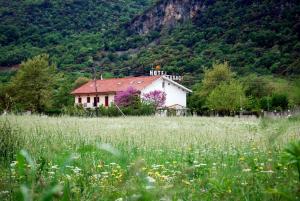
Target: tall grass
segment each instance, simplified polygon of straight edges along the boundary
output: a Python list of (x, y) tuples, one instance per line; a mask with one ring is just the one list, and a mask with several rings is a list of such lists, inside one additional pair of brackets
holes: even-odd
[(299, 187), (297, 171), (291, 164), (282, 160), (283, 149), (290, 141), (300, 139), (300, 120), (294, 119), (267, 120), (230, 118), (182, 117), (161, 118), (153, 117), (103, 118), (20, 116), (8, 115), (0, 118), (1, 122), (9, 122), (10, 128), (20, 128), (19, 136), (22, 140), (23, 151), (19, 154), (17, 160), (11, 162), (11, 179), (13, 184), (8, 193), (1, 193), (0, 187), (0, 198), (17, 200), (26, 198), (30, 200), (44, 199), (69, 200), (200, 200), (292, 200), (299, 199)]

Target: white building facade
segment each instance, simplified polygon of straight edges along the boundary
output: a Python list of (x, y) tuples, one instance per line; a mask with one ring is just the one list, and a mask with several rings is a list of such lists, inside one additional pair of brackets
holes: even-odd
[(119, 91), (123, 91), (130, 87), (134, 88), (140, 91), (141, 98), (145, 94), (155, 90), (159, 90), (166, 93), (166, 99), (164, 107), (175, 107), (186, 108), (187, 104), (187, 94), (192, 91), (176, 82), (172, 80), (165, 76), (144, 76), (142, 77), (116, 78), (104, 80), (91, 81), (76, 89), (72, 93), (74, 96), (76, 105), (81, 105), (85, 108), (94, 108), (102, 106), (108, 107), (114, 103), (114, 97)]

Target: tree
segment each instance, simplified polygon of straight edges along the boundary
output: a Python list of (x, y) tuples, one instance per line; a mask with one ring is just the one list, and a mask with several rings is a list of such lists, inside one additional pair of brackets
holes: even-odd
[(79, 77), (75, 80), (73, 88), (75, 89), (85, 84), (90, 81), (90, 79), (86, 77)]
[(18, 71), (16, 75), (12, 80), (11, 86), (14, 90), (13, 99), (15, 103), (20, 105), (21, 109), (40, 113), (45, 111), (51, 104), (51, 100), (53, 92), (53, 86), (55, 82), (56, 72), (56, 68), (54, 64), (50, 64), (49, 59), (49, 55), (45, 54), (41, 54), (43, 55), (36, 56), (31, 59), (29, 59), (25, 62), (22, 62)]
[(248, 96), (252, 96), (256, 98), (261, 98), (265, 96), (270, 96), (273, 89), (270, 82), (265, 78), (264, 77), (260, 77), (255, 74), (250, 74), (242, 79), (242, 82), (245, 88), (247, 97)]
[(117, 92), (117, 93), (115, 97), (115, 104), (121, 107), (134, 107), (139, 105), (140, 101), (140, 95), (139, 97), (140, 92), (132, 87), (130, 87), (124, 91)]
[(205, 71), (204, 78), (202, 81), (203, 87), (203, 92), (207, 95), (212, 91), (213, 91), (215, 87), (224, 82), (226, 82), (228, 83), (234, 76), (235, 75), (231, 70), (227, 61), (223, 63), (214, 63), (212, 69), (208, 70)]
[(247, 104), (247, 100), (243, 86), (237, 81), (234, 81), (234, 80), (229, 83), (223, 83), (217, 86), (211, 93), (208, 97), (207, 100), (207, 104), (209, 108), (217, 111), (223, 113), (230, 113), (238, 110), (243, 108)]
[(151, 91), (145, 94), (143, 94), (143, 100), (147, 103), (153, 104), (155, 108), (156, 108), (164, 106), (166, 99), (166, 93), (162, 91), (158, 90), (153, 90), (155, 91)]

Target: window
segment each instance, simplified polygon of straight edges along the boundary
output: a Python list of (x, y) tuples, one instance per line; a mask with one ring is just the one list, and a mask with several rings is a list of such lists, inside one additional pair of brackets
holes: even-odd
[(82, 100), (80, 96), (78, 99), (78, 103), (82, 103)]
[(162, 84), (162, 88), (165, 88), (165, 82), (163, 80)]
[(97, 107), (97, 101), (99, 97), (94, 97), (94, 99), (93, 106), (96, 107)]
[(90, 97), (87, 97), (87, 103), (90, 103)]
[(108, 107), (108, 102), (109, 102), (108, 98), (110, 97), (106, 96), (105, 97), (105, 107)]
[(97, 101), (99, 104), (100, 101), (100, 97), (97, 97)]

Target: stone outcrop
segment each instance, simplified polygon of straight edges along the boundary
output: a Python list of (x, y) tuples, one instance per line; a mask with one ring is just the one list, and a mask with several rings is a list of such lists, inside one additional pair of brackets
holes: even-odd
[(128, 24), (126, 26), (127, 30), (139, 34), (146, 34), (152, 31), (159, 31), (165, 28), (171, 28), (179, 22), (183, 22), (189, 19), (194, 18), (197, 14), (199, 12), (205, 8), (204, 0), (161, 0), (155, 5), (151, 8), (144, 12), (143, 14), (136, 17)]

